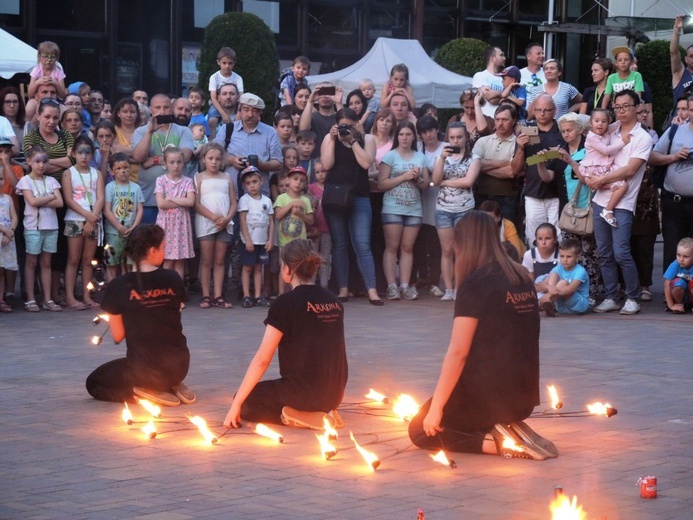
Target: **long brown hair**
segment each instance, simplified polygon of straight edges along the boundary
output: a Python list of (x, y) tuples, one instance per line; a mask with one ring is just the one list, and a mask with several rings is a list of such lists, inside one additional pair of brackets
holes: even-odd
[(498, 227), (493, 217), (483, 211), (473, 210), (465, 214), (455, 227), (454, 232), (454, 243), (456, 259), (455, 272), (456, 282), (458, 286), (465, 281), (468, 276), (481, 267), (491, 262), (497, 262), (512, 285), (516, 286), (523, 282), (531, 281), (528, 273), (520, 264), (513, 262), (504, 250), (501, 244), (498, 231)]

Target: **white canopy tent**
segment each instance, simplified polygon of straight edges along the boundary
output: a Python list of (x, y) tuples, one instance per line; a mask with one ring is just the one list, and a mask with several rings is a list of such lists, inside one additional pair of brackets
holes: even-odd
[(8, 80), (17, 73), (28, 73), (37, 64), (37, 50), (0, 28), (0, 49), (2, 49), (2, 53), (0, 53), (0, 76)]
[(427, 102), (432, 103), (439, 108), (459, 108), (459, 96), (464, 89), (471, 87), (472, 78), (456, 74), (440, 66), (431, 59), (417, 40), (406, 40), (381, 37), (377, 39), (370, 51), (359, 61), (341, 70), (321, 75), (308, 76), (307, 81), (312, 87), (326, 80), (343, 88), (345, 95), (353, 89), (357, 89), (362, 79), (372, 79), (377, 89), (376, 96), (380, 97), (383, 85), (387, 83), (391, 69), (395, 64), (404, 63), (409, 69), (409, 79), (413, 89), (417, 106)]

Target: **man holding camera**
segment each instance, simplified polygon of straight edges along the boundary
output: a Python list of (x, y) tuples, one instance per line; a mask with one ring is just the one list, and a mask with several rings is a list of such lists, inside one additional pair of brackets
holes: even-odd
[(158, 211), (154, 192), (156, 179), (165, 173), (163, 155), (163, 151), (170, 146), (179, 147), (183, 152), (186, 163), (191, 159), (193, 146), (193, 137), (189, 128), (175, 123), (175, 118), (172, 112), (172, 104), (170, 98), (164, 94), (157, 94), (152, 97), (150, 106), (151, 116), (149, 123), (140, 127), (135, 130), (132, 141), (133, 145), (132, 159), (140, 164), (139, 177), (138, 181), (144, 196), (144, 210), (142, 223), (155, 223)]
[[(264, 101), (256, 95), (251, 93), (244, 93), (239, 100), (240, 120), (235, 121), (232, 125), (224, 125), (218, 131), (214, 141), (225, 147), (227, 153), (224, 158), (224, 162), (227, 167), (226, 171), (230, 174), (238, 195), (238, 173), (251, 164), (258, 168), (263, 179), (262, 193), (269, 196), (269, 180), (270, 172), (280, 170), (282, 166), (282, 153), (277, 134), (272, 127), (260, 121), (262, 111), (265, 107)], [(232, 133), (227, 140), (227, 132), (232, 129)]]
[[(335, 118), (336, 112), (342, 108), (342, 100), (343, 92), (342, 88), (336, 87), (330, 83), (323, 83), (316, 86), (310, 95), (301, 117), (299, 125), (299, 130), (311, 130), (317, 135), (316, 142), (321, 143), (326, 135), (329, 134), (331, 129), (335, 123)], [(320, 147), (316, 146), (312, 157), (316, 157), (320, 155)], [(317, 100), (317, 110), (314, 110), (314, 104)]]

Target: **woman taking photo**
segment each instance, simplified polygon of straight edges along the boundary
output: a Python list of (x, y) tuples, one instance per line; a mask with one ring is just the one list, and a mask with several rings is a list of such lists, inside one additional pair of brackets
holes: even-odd
[(461, 122), (465, 124), (470, 140), (472, 146), (480, 137), (492, 134), (495, 122), (491, 117), (483, 115), (482, 106), (485, 101), (481, 92), (477, 89), (469, 89), (462, 92), (460, 99), (460, 103), (463, 108), (462, 112), (450, 118), (448, 122), (448, 126), (455, 122)]
[(436, 226), (442, 252), (441, 261), (441, 270), (444, 283), (444, 293), (441, 300), (446, 301), (451, 301), (455, 299), (455, 287), (453, 283), (454, 269), (453, 255), (454, 231), (455, 226), (467, 212), (474, 209), (475, 202), (472, 189), (480, 170), (480, 159), (472, 157), (470, 140), (464, 124), (460, 121), (448, 125), (448, 143), (436, 159), (432, 174), (433, 183), (439, 187), (438, 196), (436, 202)]
[[(123, 152), (130, 158), (133, 149), (132, 142), (135, 129), (139, 126), (140, 116), (138, 105), (134, 99), (130, 98), (124, 98), (117, 102), (113, 110), (112, 121), (116, 128), (116, 139), (112, 147), (113, 153)], [(139, 165), (131, 162), (130, 171), (130, 179), (133, 183), (138, 181)]]
[[(370, 236), (372, 213), (369, 196), (370, 191), (368, 175), (368, 171), (375, 158), (376, 147), (374, 136), (361, 134), (355, 127), (358, 121), (356, 113), (352, 109), (344, 108), (336, 112), (336, 122), (325, 137), (321, 146), (321, 158), (323, 167), (329, 170), (323, 200), (330, 189), (329, 184), (339, 184), (351, 187), (353, 198), (349, 206), (343, 209), (323, 207), (332, 239), (332, 265), (339, 288), (338, 296), (341, 301), (347, 301), (349, 272), (348, 246), (350, 240), (356, 254), (357, 263), (367, 290), (370, 303), (377, 306), (384, 305), (376, 290), (375, 267), (370, 247)], [(342, 127), (342, 131), (338, 130), (338, 125), (347, 125)]]
[[(430, 180), (426, 158), (423, 153), (417, 151), (417, 137), (415, 125), (406, 119), (397, 126), (392, 150), (385, 155), (379, 166), (378, 181), (378, 188), (385, 192), (383, 200), (382, 220), (385, 239), (385, 253), (383, 259), (383, 267), (388, 285), (386, 297), (390, 300), (414, 300), (418, 298), (416, 287), (409, 284), (413, 267), (413, 249), (422, 221), (423, 214), (421, 198), (421, 191), (428, 188)], [(396, 281), (396, 269), (399, 250), (399, 266), (400, 284), (398, 289)]]
[(610, 59), (604, 58), (598, 58), (594, 60), (591, 69), (591, 74), (594, 85), (585, 89), (579, 113), (590, 115), (595, 108), (606, 108), (603, 104), (605, 90), (608, 76), (613, 72), (613, 65)]
[(527, 120), (534, 119), (534, 100), (543, 93), (548, 93), (553, 99), (556, 107), (555, 120), (569, 112), (574, 105), (581, 103), (583, 97), (578, 90), (573, 86), (560, 80), (563, 68), (562, 64), (557, 59), (546, 60), (543, 67), (546, 79), (545, 83), (533, 88), (528, 92), (527, 101), (528, 109)]
[(503, 441), (506, 436), (524, 448), (522, 452), (509, 451), (509, 455), (540, 460), (559, 455), (552, 442), (541, 438), (523, 422), (539, 403), (539, 314), (533, 282), (522, 266), (510, 260), (501, 245), (493, 218), (483, 212), (469, 211), (455, 227), (456, 277), (459, 285), (455, 307), (455, 314), (450, 342), (433, 397), (423, 405), (409, 425), (409, 436), (415, 445), (425, 449), (444, 449), (448, 451), (504, 455)]

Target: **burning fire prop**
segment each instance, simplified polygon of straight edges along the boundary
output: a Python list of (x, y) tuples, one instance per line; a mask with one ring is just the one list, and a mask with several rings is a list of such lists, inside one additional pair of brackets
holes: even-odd
[(557, 391), (555, 385), (548, 385), (547, 388), (548, 389), (551, 401), (551, 408), (555, 410), (562, 408), (563, 404), (559, 399)]
[(371, 388), (368, 394), (365, 395), (365, 397), (371, 400), (381, 404), (387, 404), (390, 402), (389, 397), (386, 396), (378, 392)]
[(565, 494), (559, 494), (550, 505), (550, 510), (552, 514), (552, 520), (582, 520), (586, 519), (586, 513), (582, 511), (582, 506), (577, 506), (577, 497), (573, 496), (572, 502)]
[(157, 418), (161, 418), (161, 408), (158, 406), (145, 399), (137, 399), (138, 404), (139, 404), (149, 412), (152, 417)]
[(145, 434), (145, 438), (148, 439), (153, 439), (156, 437), (157, 433), (156, 428), (154, 424), (152, 419), (150, 419), (150, 420), (145, 426), (141, 428), (141, 431)]
[(124, 422), (129, 426), (133, 425), (134, 423), (134, 419), (131, 413), (127, 404), (128, 403), (124, 403), (125, 407), (122, 412), (121, 416)]
[(599, 402), (587, 405), (587, 411), (583, 410), (575, 411), (557, 411), (563, 408), (563, 403), (560, 399), (555, 385), (547, 385), (547, 389), (549, 394), (550, 407), (543, 411), (532, 414), (535, 417), (587, 417), (595, 415), (602, 415), (610, 418), (618, 413), (617, 409), (608, 403), (603, 404)]
[(193, 417), (189, 417), (190, 422), (197, 426), (206, 443), (214, 445), (218, 443), (218, 438), (208, 429), (207, 424), (205, 420), (199, 416), (195, 416)]
[(418, 412), (419, 406), (413, 398), (406, 394), (400, 394), (395, 402), (393, 406), (393, 412), (397, 415), (404, 421), (410, 421)]
[(596, 403), (586, 405), (590, 414), (597, 415), (604, 415), (607, 417), (611, 417), (616, 414), (617, 414), (617, 410), (608, 403), (603, 404), (600, 402), (594, 402)]
[(379, 467), (381, 463), (377, 456), (373, 453), (361, 447), (355, 438), (352, 432), (350, 432), (350, 437), (354, 444), (357, 450), (361, 455), (364, 459), (368, 466), (371, 471), (375, 471)]
[(431, 455), (432, 460), (440, 463), (453, 469), (457, 468), (455, 461), (448, 458), (443, 450), (441, 450), (434, 455)]
[(319, 442), (321, 450), (322, 455), (325, 460), (329, 460), (334, 457), (337, 453), (337, 448), (330, 442), (329, 435), (326, 430), (322, 435), (315, 434), (315, 435)]
[(282, 435), (276, 432), (265, 425), (261, 423), (257, 423), (254, 430), (257, 434), (275, 441), (277, 443), (283, 443), (284, 439)]

